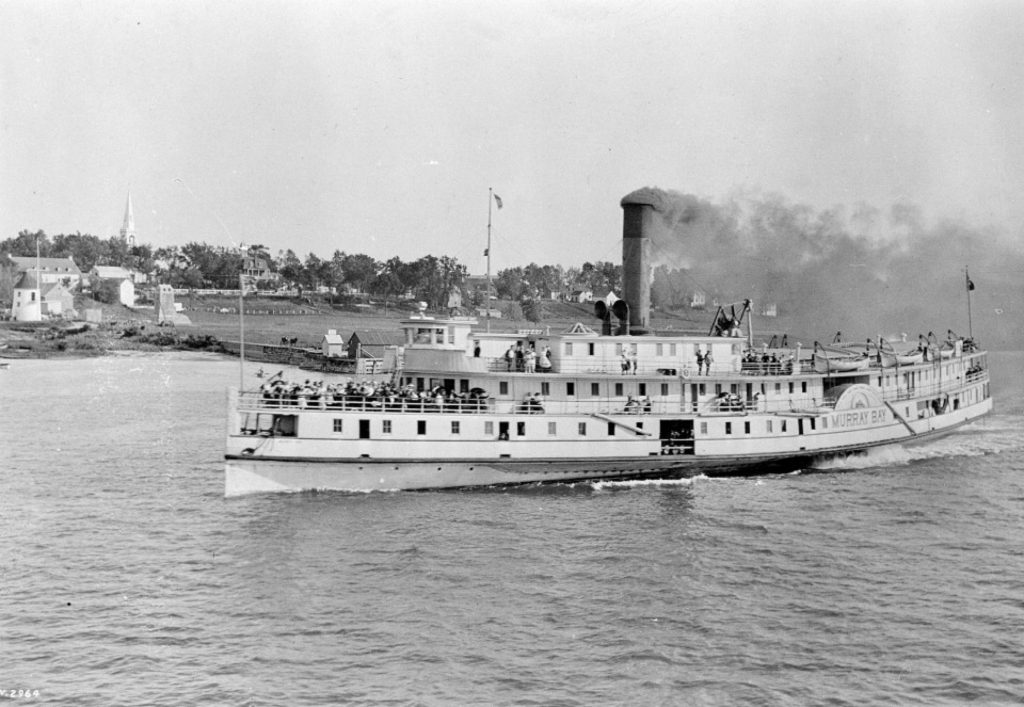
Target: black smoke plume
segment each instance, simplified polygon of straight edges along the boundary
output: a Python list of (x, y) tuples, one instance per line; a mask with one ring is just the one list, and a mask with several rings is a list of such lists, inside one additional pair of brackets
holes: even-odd
[(970, 293), (973, 333), (982, 344), (994, 349), (1021, 349), (1024, 333), (1021, 316), (1024, 305), (1024, 255), (997, 231), (950, 220), (927, 225), (918, 208), (899, 203), (885, 211), (861, 204), (851, 209), (840, 207), (822, 210), (790, 202), (779, 196), (736, 196), (719, 205), (690, 194), (645, 187), (623, 198), (623, 202), (651, 203), (661, 217), (661, 226), (651, 237), (656, 278), (669, 275), (674, 292), (704, 291), (710, 308), (712, 297), (723, 303), (752, 298), (756, 317), (761, 305), (775, 303), (779, 316), (775, 319), (758, 318), (754, 324), (761, 329), (787, 330), (808, 344), (815, 339), (829, 341), (838, 330), (848, 342), (904, 333), (914, 342), (918, 334), (933, 331), (944, 339), (948, 329), (968, 336), (967, 267), (977, 288)]

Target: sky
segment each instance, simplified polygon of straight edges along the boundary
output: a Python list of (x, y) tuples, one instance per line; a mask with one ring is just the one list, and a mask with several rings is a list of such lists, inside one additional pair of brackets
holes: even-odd
[[(621, 258), (621, 197), (640, 187), (659, 187), (722, 203), (741, 195), (770, 195), (814, 209), (916, 209), (929, 222), (951, 219), (978, 227), (1020, 252), (1024, 244), (1024, 3), (1013, 1), (696, 1), (618, 2), (449, 0), (384, 2), (291, 0), (143, 1), (6, 0), (0, 4), (0, 239), (24, 229), (112, 236), (119, 230), (130, 188), (139, 240), (157, 247), (199, 241), (226, 246), (243, 243), (328, 257), (336, 250), (412, 260), (428, 254), (455, 256), (474, 273), (484, 273), (490, 188), (503, 200), (491, 215), (493, 270), (534, 262), (569, 266)], [(899, 238), (883, 226), (879, 238)]]

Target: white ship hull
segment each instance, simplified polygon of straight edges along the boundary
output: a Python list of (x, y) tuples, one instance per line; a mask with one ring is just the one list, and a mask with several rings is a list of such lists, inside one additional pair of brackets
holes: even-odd
[[(748, 424), (755, 430), (774, 429), (775, 435), (746, 434), (741, 437), (713, 435), (697, 439), (685, 449), (659, 439), (634, 435), (614, 440), (595, 440), (582, 443), (571, 440), (536, 441), (479, 439), (455, 440), (339, 440), (229, 435), (225, 484), (225, 495), (316, 490), (359, 491), (411, 490), (639, 478), (677, 478), (762, 473), (799, 468), (820, 457), (853, 453), (884, 445), (921, 443), (948, 433), (991, 411), (991, 399), (984, 399), (973, 405), (914, 420), (904, 418), (897, 405), (830, 411), (715, 416), (712, 424), (721, 429), (727, 421), (738, 430)], [(530, 422), (541, 427), (548, 422), (575, 427), (583, 417), (531, 416)], [(632, 427), (638, 422), (654, 429), (664, 416), (623, 417), (622, 424)], [(439, 413), (431, 420), (444, 427), (456, 416), (465, 423), (468, 415), (455, 416)], [(302, 417), (336, 416), (331, 411), (311, 410), (298, 413)], [(371, 413), (358, 415), (375, 423)]]

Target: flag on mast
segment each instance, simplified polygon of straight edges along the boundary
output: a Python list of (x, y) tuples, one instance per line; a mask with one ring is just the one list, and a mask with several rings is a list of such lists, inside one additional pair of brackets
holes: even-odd
[(503, 202), (500, 196), (496, 194), (494, 194), (494, 199), (497, 206), (499, 210), (503, 208)]
[(975, 289), (975, 285), (968, 275), (966, 275), (966, 287), (967, 291), (974, 291)]

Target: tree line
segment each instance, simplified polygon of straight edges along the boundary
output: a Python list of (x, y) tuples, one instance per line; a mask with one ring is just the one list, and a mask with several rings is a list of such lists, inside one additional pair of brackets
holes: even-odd
[[(453, 289), (466, 290), (470, 299), (464, 305), (482, 306), (486, 301), (485, 286), (467, 288), (468, 268), (454, 257), (429, 255), (407, 262), (396, 256), (382, 261), (365, 254), (336, 250), (328, 259), (311, 252), (302, 259), (292, 249), (280, 250), (274, 256), (268, 248), (259, 244), (239, 249), (193, 242), (180, 246), (131, 245), (119, 235), (104, 239), (80, 232), (50, 236), (42, 231), (23, 230), (15, 237), (0, 241), (0, 255), (35, 256), (37, 245), (41, 257), (71, 257), (85, 274), (96, 265), (120, 266), (148, 274), (154, 282), (190, 289), (237, 289), (243, 265), (252, 270), (264, 269), (264, 276), (251, 283), (259, 290), (272, 290), (284, 287), (331, 293), (357, 292), (372, 295), (387, 303), (406, 298), (426, 301), (431, 308), (445, 308)], [(493, 297), (527, 303), (551, 298), (552, 293), (592, 292), (597, 298), (621, 288), (622, 268), (617, 264), (601, 261), (574, 267), (532, 264), (499, 270), (492, 278)], [(5, 257), (0, 266), (10, 271), (13, 266)]]

